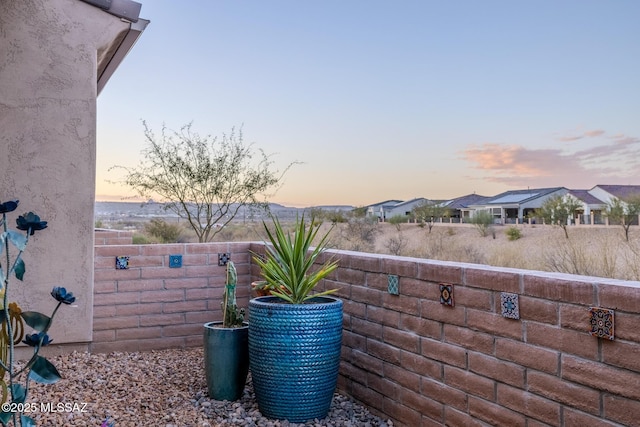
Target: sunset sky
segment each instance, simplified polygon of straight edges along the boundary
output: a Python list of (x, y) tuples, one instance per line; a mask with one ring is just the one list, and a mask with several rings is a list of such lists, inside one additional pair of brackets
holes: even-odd
[(299, 161), (286, 175), (284, 185), (270, 201), (292, 206), (339, 204), (362, 206), (389, 199), (451, 198), (474, 193), (490, 196), (511, 189), (557, 186), (586, 190), (597, 184), (640, 184), (640, 0), (546, 0), (535, 2), (494, 1), (368, 0), (139, 0), (142, 4), (141, 17), (152, 21), (98, 98), (96, 200), (117, 200), (132, 193), (130, 189), (108, 182), (121, 180), (123, 173), (109, 169), (115, 165), (136, 166), (145, 145), (143, 119), (158, 133), (163, 124), (174, 130), (191, 121), (194, 130), (202, 134), (221, 135), (242, 126), (245, 140), (272, 154), (278, 168)]

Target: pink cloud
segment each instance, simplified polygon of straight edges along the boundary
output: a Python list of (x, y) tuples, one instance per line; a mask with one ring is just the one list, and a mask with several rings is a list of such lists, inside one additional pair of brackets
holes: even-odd
[(602, 130), (593, 130), (591, 131), (586, 131), (584, 134), (584, 136), (591, 137), (595, 137), (603, 135), (606, 132)]
[[(543, 149), (531, 148), (518, 145), (507, 145), (492, 143), (487, 143), (480, 145), (471, 145), (462, 151), (461, 157), (471, 164), (473, 168), (481, 171), (486, 175), (481, 179), (493, 182), (506, 183), (516, 187), (528, 186), (532, 187), (563, 186), (574, 188), (586, 188), (601, 183), (628, 183), (632, 181), (640, 181), (640, 138), (622, 136), (615, 140), (608, 140), (598, 145), (576, 152), (565, 151), (561, 148)], [(590, 136), (601, 136), (605, 131), (596, 131), (584, 132)]]
[(583, 135), (578, 135), (580, 136), (572, 136), (562, 137), (556, 138), (560, 141), (565, 142), (569, 142), (579, 140), (583, 138)]
[(569, 142), (576, 141), (582, 139), (586, 137), (590, 138), (595, 137), (601, 136), (605, 134), (605, 130), (596, 129), (594, 130), (586, 131), (576, 135), (558, 137), (557, 140), (564, 142)]

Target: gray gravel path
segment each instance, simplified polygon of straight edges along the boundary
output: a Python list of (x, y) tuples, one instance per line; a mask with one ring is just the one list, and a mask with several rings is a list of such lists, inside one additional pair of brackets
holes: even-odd
[(56, 384), (46, 385), (31, 383), (28, 401), (32, 406), (30, 415), (34, 418), (39, 426), (99, 426), (108, 416), (117, 427), (132, 426), (186, 427), (243, 426), (274, 427), (358, 426), (369, 427), (393, 426), (393, 422), (380, 419), (373, 415), (365, 408), (343, 395), (335, 394), (328, 418), (298, 424), (264, 418), (259, 412), (249, 380), (242, 398), (237, 402), (216, 401), (208, 398), (203, 369), (203, 352), (201, 348), (128, 353), (93, 354), (77, 352), (49, 358), (64, 378)]

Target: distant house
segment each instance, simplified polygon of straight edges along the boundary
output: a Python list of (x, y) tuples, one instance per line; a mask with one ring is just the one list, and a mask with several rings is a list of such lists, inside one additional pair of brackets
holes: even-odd
[(623, 200), (632, 196), (640, 196), (640, 185), (598, 185), (589, 190), (577, 189), (570, 190), (564, 187), (557, 187), (507, 191), (494, 196), (489, 197), (476, 194), (471, 194), (445, 201), (431, 200), (424, 198), (417, 198), (406, 201), (396, 200), (388, 200), (367, 206), (366, 215), (370, 217), (376, 216), (380, 222), (388, 221), (391, 217), (398, 216), (409, 217), (414, 207), (427, 203), (433, 203), (444, 207), (449, 211), (443, 216), (448, 216), (454, 222), (467, 222), (479, 211), (488, 211), (494, 218), (495, 223), (503, 224), (512, 223), (523, 223), (527, 221), (528, 216), (541, 207), (545, 201), (554, 196), (570, 197), (578, 201), (581, 206), (576, 210), (575, 215), (571, 222), (577, 224), (606, 224), (605, 215), (607, 204), (616, 198)]
[(478, 211), (488, 211), (494, 218), (495, 223), (503, 224), (508, 223), (523, 223), (528, 214), (541, 207), (546, 200), (554, 196), (563, 196), (570, 191), (563, 187), (548, 188), (519, 190), (508, 191), (474, 204), (469, 205), (471, 217)]
[(385, 221), (387, 217), (386, 214), (392, 207), (403, 202), (400, 200), (388, 200), (381, 202), (367, 206), (366, 217), (377, 217), (379, 221)]
[(446, 201), (445, 201), (440, 204), (448, 210), (446, 217), (447, 216), (458, 220), (453, 222), (463, 222), (471, 217), (473, 209), (470, 208), (471, 205), (478, 205), (489, 199), (489, 197), (480, 195), (474, 193)]
[(608, 223), (607, 219), (601, 219), (600, 213), (604, 214), (608, 205), (615, 199), (620, 199), (624, 204), (625, 199), (632, 197), (640, 197), (640, 185), (598, 185), (587, 191), (589, 194), (600, 200), (602, 204), (600, 208), (600, 211), (593, 214), (594, 218), (590, 219), (592, 223)]
[(396, 216), (405, 217), (408, 219), (412, 216), (411, 213), (414, 207), (422, 205), (431, 202), (427, 199), (423, 198), (415, 198), (410, 200), (398, 203), (392, 206), (388, 207), (385, 213), (385, 217), (387, 220), (391, 218)]
[(569, 190), (566, 197), (572, 197), (583, 205), (575, 211), (575, 224), (598, 224), (602, 223), (602, 215), (606, 208), (606, 203), (592, 194), (591, 194), (589, 190)]
[(640, 196), (640, 185), (598, 185), (587, 191), (589, 193), (606, 204), (611, 202), (615, 198), (623, 200), (628, 197), (635, 196)]

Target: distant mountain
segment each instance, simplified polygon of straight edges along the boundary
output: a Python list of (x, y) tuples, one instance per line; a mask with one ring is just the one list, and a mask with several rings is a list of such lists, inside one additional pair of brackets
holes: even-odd
[[(95, 202), (95, 218), (104, 220), (133, 219), (137, 218), (141, 219), (148, 218), (177, 218), (176, 214), (164, 208), (164, 204), (152, 201), (145, 202)], [(328, 205), (316, 206), (312, 208), (303, 208), (289, 207), (274, 203), (269, 203), (269, 210), (280, 218), (293, 218), (300, 213), (310, 209), (318, 209), (336, 211), (352, 210), (353, 206), (341, 205)], [(239, 219), (245, 219), (250, 218), (259, 219), (268, 216), (261, 208), (247, 206), (240, 209), (236, 218)]]
[(349, 211), (355, 209), (354, 206), (346, 205), (317, 205), (319, 206), (314, 206), (313, 208), (332, 211)]

